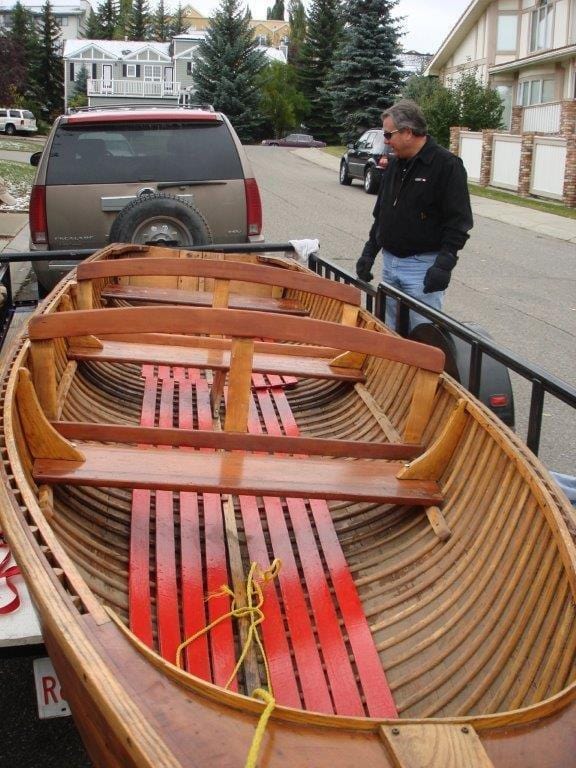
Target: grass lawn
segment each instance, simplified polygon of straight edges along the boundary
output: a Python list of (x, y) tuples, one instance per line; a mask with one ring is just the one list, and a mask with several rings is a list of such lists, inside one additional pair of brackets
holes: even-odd
[(19, 136), (8, 137), (10, 136), (0, 135), (0, 150), (7, 151), (29, 152), (31, 153), (42, 150), (44, 143), (43, 139), (37, 140)]
[(29, 165), (22, 163), (0, 159), (0, 176), (6, 182), (9, 192), (17, 201), (16, 205), (12, 206), (7, 206), (0, 204), (0, 210), (4, 210), (27, 211), (30, 193), (30, 190), (36, 169)]

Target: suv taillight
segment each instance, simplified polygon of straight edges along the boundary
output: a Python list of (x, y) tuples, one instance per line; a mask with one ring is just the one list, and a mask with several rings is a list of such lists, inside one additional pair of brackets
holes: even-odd
[(34, 244), (48, 245), (48, 240), (47, 220), (46, 211), (46, 187), (43, 185), (34, 185), (32, 188), (29, 207), (29, 224), (31, 239)]
[(254, 178), (248, 178), (244, 180), (245, 187), (247, 218), (247, 232), (248, 236), (260, 235), (262, 227), (262, 208), (258, 185)]

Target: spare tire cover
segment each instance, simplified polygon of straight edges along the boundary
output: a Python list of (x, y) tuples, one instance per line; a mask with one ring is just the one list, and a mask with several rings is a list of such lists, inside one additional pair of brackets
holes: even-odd
[(119, 213), (112, 225), (108, 238), (109, 242), (151, 244), (183, 246), (211, 243), (212, 237), (209, 226), (201, 213), (194, 206), (174, 196), (161, 193), (142, 195), (124, 207)]

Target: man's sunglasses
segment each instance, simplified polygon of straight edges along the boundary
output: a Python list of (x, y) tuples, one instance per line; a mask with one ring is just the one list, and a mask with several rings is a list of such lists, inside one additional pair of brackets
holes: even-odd
[(402, 131), (404, 129), (397, 129), (393, 131), (383, 131), (383, 136), (386, 141), (390, 141), (393, 135), (397, 133)]

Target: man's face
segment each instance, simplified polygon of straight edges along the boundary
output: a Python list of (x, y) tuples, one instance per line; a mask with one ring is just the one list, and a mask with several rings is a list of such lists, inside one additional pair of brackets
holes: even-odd
[[(406, 128), (398, 130), (391, 117), (387, 116), (383, 121), (383, 131), (385, 135), (384, 139), (387, 144), (392, 147), (396, 156), (400, 158), (406, 158), (410, 157), (410, 149), (413, 136), (411, 130)], [(391, 137), (387, 138), (386, 134)]]

